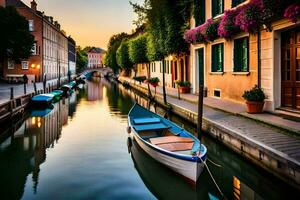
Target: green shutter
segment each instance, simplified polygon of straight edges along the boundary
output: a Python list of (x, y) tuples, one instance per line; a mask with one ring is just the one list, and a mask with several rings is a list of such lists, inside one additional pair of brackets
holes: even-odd
[(248, 38), (244, 38), (243, 43), (243, 69), (241, 69), (245, 72), (248, 71), (248, 51), (249, 53), (248, 46)]
[(236, 39), (234, 42), (234, 71), (237, 72), (246, 72), (248, 71), (249, 59), (249, 43), (248, 38), (244, 38), (240, 39)]
[(217, 1), (219, 0), (212, 0), (212, 6), (211, 4), (212, 8), (212, 17), (216, 16), (217, 14)]

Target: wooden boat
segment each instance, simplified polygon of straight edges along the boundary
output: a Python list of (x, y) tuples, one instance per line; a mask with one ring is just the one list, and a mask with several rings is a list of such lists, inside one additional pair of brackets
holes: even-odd
[(37, 95), (33, 97), (32, 97), (31, 101), (34, 107), (45, 107), (50, 106), (53, 100), (54, 96), (53, 94), (39, 94), (41, 95)]
[(60, 100), (64, 92), (61, 90), (54, 90), (51, 92), (49, 93), (54, 95), (54, 99), (52, 99), (56, 102)]
[(156, 114), (137, 104), (135, 104), (128, 114), (129, 132), (133, 131), (133, 137), (141, 148), (154, 159), (181, 175), (193, 183), (196, 183), (198, 178), (203, 170), (207, 154), (207, 148), (193, 135), (174, 123)]

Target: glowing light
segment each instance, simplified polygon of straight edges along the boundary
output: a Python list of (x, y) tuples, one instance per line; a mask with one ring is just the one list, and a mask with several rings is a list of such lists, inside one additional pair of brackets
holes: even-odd
[(40, 65), (38, 63), (37, 68), (38, 69), (40, 69)]
[(39, 123), (37, 125), (39, 129), (41, 126), (41, 122), (37, 122)]
[(173, 56), (171, 54), (169, 57), (170, 60), (173, 60)]
[(34, 126), (36, 122), (36, 118), (34, 117), (32, 117), (32, 123)]
[(35, 64), (31, 64), (31, 67), (34, 68), (35, 68)]

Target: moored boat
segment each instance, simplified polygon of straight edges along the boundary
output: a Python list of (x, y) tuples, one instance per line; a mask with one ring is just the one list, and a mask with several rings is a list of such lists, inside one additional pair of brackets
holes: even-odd
[(54, 101), (56, 101), (56, 102), (60, 100), (63, 94), (63, 91), (61, 90), (54, 90), (51, 92), (49, 93), (54, 95)]
[(33, 106), (36, 107), (45, 107), (50, 106), (53, 100), (54, 96), (53, 94), (39, 94), (41, 95), (37, 95), (33, 97), (32, 97), (31, 101)]
[(153, 158), (167, 167), (194, 183), (196, 183), (204, 167), (204, 162), (206, 161), (207, 151), (206, 147), (199, 141), (199, 139), (174, 123), (156, 114), (137, 104), (135, 104), (128, 114), (128, 122), (134, 138), (142, 149)]

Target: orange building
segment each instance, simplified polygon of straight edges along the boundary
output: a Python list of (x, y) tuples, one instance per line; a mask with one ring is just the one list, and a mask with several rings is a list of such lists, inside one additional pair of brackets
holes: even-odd
[(94, 47), (90, 49), (87, 54), (88, 54), (88, 68), (99, 68), (103, 67), (103, 59), (105, 52), (106, 51), (100, 48), (96, 48)]

